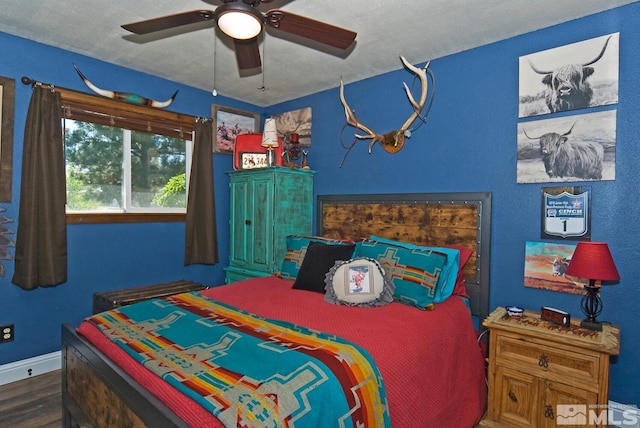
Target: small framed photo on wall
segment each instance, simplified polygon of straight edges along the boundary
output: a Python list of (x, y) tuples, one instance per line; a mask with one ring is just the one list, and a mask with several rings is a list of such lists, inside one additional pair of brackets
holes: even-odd
[(260, 129), (259, 118), (260, 114), (214, 104), (212, 107), (212, 116), (215, 126), (215, 133), (213, 141), (213, 152), (232, 155), (234, 151), (235, 141), (238, 135), (258, 133)]

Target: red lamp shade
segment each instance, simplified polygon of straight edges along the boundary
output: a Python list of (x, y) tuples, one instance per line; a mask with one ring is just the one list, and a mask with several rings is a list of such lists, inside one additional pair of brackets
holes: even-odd
[(620, 279), (620, 277), (607, 244), (603, 242), (579, 242), (576, 247), (566, 272), (567, 275), (593, 280), (610, 281), (615, 281)]

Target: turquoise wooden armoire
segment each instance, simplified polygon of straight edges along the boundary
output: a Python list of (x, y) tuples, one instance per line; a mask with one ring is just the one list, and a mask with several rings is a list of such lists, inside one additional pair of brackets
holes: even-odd
[(226, 282), (230, 283), (255, 277), (269, 276), (279, 270), (286, 250), (286, 236), (291, 235), (310, 235), (312, 231), (313, 207), (313, 170), (297, 170), (284, 167), (264, 168), (233, 171), (227, 173), (230, 177), (230, 254), (229, 266), (226, 270)]

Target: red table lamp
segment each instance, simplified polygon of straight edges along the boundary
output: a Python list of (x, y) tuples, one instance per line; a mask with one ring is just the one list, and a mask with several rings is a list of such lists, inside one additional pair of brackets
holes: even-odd
[(606, 281), (618, 281), (620, 277), (607, 244), (602, 242), (579, 242), (576, 247), (566, 272), (567, 275), (581, 278), (588, 279), (589, 283), (585, 285), (585, 294), (581, 301), (581, 308), (586, 317), (581, 323), (581, 327), (593, 330), (602, 331), (602, 325), (596, 318), (601, 313), (603, 305), (599, 295), (600, 287), (595, 285), (595, 281), (601, 281), (601, 285)]

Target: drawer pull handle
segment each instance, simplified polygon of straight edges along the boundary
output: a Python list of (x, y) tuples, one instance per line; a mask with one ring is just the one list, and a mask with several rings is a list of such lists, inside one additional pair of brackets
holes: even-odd
[(554, 419), (554, 415), (553, 408), (551, 405), (546, 405), (544, 414), (545, 418), (552, 419), (552, 420)]
[(513, 391), (509, 391), (508, 395), (511, 400), (516, 403), (518, 403), (518, 401), (517, 397)]
[(539, 366), (546, 368), (548, 368), (548, 356), (544, 355), (546, 354), (541, 354), (539, 358)]
[(245, 219), (245, 224), (247, 225), (251, 225), (252, 221), (251, 223), (251, 220), (247, 219), (246, 221)]

